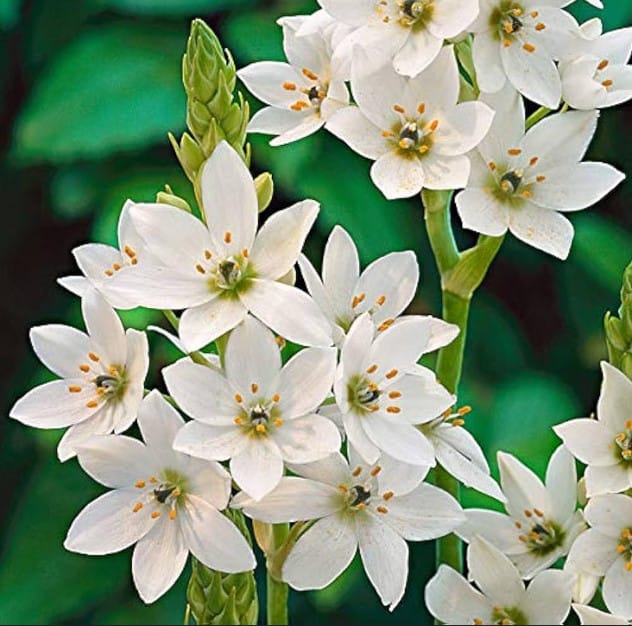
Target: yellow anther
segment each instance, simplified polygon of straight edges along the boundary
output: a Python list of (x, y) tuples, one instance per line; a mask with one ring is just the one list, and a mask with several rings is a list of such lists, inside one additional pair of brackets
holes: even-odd
[(505, 38), (502, 41), (503, 46), (506, 47), (510, 47), (512, 42), (509, 39)]
[(131, 266), (132, 265), (136, 265), (138, 262), (138, 258), (134, 257), (130, 259)]
[(539, 22), (534, 27), (536, 31), (541, 31), (545, 29), (546, 27), (545, 23)]
[(244, 258), (248, 258), (249, 256), (249, 250), (246, 248), (245, 247), (242, 251), (242, 255)]
[(68, 391), (72, 393), (78, 393), (82, 391), (82, 387), (81, 387), (77, 385), (71, 385), (68, 387)]
[(527, 199), (531, 199), (533, 196), (532, 192), (528, 190), (524, 190), (520, 195), (524, 198)]
[(524, 542), (522, 543), (526, 543), (528, 542), (528, 538), (524, 535), (519, 535), (518, 537), (519, 541)]
[(366, 372), (369, 374), (372, 374), (376, 372), (378, 368), (377, 364), (374, 364), (367, 368)]
[(132, 510), (135, 514), (136, 513), (142, 509), (144, 505), (143, 504), (142, 502), (137, 502), (139, 503), (136, 503)]
[(233, 420), (236, 425), (241, 426), (243, 423), (243, 418), (238, 416), (239, 417), (235, 417), (234, 420)]
[(310, 106), (307, 102), (299, 100), (298, 100), (291, 105), (290, 104), (290, 109), (296, 111), (300, 111)]
[(512, 13), (515, 17), (519, 17), (523, 14), (523, 10), (519, 7), (516, 7), (512, 9)]
[(399, 407), (395, 406), (388, 406), (386, 409), (387, 412), (393, 414), (397, 414), (401, 412), (401, 410)]
[(204, 253), (205, 258), (206, 260), (210, 260), (212, 258), (212, 254), (209, 250), (205, 250)]
[(388, 393), (388, 397), (391, 399), (396, 399), (401, 397), (402, 396), (401, 392), (395, 390)]
[(276, 394), (273, 394), (272, 399), (273, 402), (278, 403), (280, 400), (280, 396), (278, 393), (274, 393)]
[(601, 85), (602, 84), (605, 88), (608, 88), (612, 86), (613, 84), (613, 80), (609, 79), (602, 81)]
[(386, 501), (390, 500), (394, 495), (394, 492), (390, 491), (388, 491), (384, 493), (382, 497)]
[(542, 183), (547, 179), (546, 176), (542, 175), (538, 175), (536, 178), (536, 180), (538, 183)]
[(536, 47), (533, 45), (529, 43), (524, 43), (523, 46), (522, 46), (525, 51), (529, 53), (532, 53), (536, 51)]
[(491, 171), (495, 171), (497, 168), (497, 166), (495, 162), (494, 161), (490, 161), (488, 164), (488, 166)]
[(389, 318), (385, 320), (378, 326), (378, 331), (382, 332), (389, 328), (394, 322), (395, 320), (391, 318)]
[(461, 407), (457, 412), (458, 415), (463, 416), (469, 414), (472, 410), (471, 406), (467, 405)]
[(175, 520), (177, 516), (177, 512), (175, 509), (171, 509), (173, 510), (170, 510), (169, 515), (170, 520)]
[(365, 300), (366, 295), (365, 293), (361, 293), (353, 297), (352, 304), (352, 308), (356, 307)]
[(146, 486), (146, 482), (142, 480), (138, 480), (134, 485), (136, 488), (143, 488)]
[(352, 476), (356, 477), (360, 475), (362, 473), (363, 469), (361, 466), (357, 466), (354, 470), (353, 469)]
[(111, 270), (108, 269), (104, 271), (105, 275), (109, 277), (113, 276), (114, 272)]
[(384, 514), (388, 513), (388, 511), (387, 507), (381, 506), (377, 506), (376, 509), (379, 513)]
[(539, 157), (537, 156), (535, 156), (530, 159), (529, 164), (530, 166), (534, 166), (538, 163), (539, 159)]
[(534, 512), (537, 516), (542, 517), (544, 517), (544, 512), (537, 508), (534, 508)]
[(313, 72), (307, 68), (303, 68), (302, 71), (303, 75), (307, 77), (308, 79), (313, 80), (318, 80), (318, 76)]
[(151, 517), (152, 519), (156, 519), (160, 517), (161, 514), (160, 511), (155, 511), (151, 513)]
[(87, 402), (85, 406), (88, 408), (95, 408), (98, 406), (98, 402), (96, 400), (92, 400), (88, 402)]
[(527, 518), (531, 518), (533, 515), (532, 511), (528, 510), (524, 510), (524, 514)]
[(207, 272), (201, 264), (197, 264), (195, 267), (198, 272), (202, 274), (204, 274)]
[(632, 562), (629, 561), (625, 563), (624, 567), (627, 572), (631, 572), (632, 570)]
[(261, 433), (266, 433), (267, 431), (267, 429), (265, 425), (263, 424), (257, 424), (255, 427), (256, 432)]
[(624, 545), (620, 544), (618, 544), (616, 549), (619, 554), (623, 554), (626, 550), (627, 549)]
[(243, 402), (243, 398), (239, 393), (235, 393), (234, 398), (234, 399), (236, 403), (240, 404)]
[(376, 476), (382, 471), (382, 467), (380, 466), (376, 466), (370, 471), (371, 476), (375, 477)]
[(522, 150), (518, 148), (510, 148), (507, 152), (509, 156), (519, 156), (522, 152)]
[(518, 521), (515, 521), (514, 524), (517, 529), (521, 529), (522, 527), (522, 523)]
[(429, 151), (430, 147), (426, 144), (421, 144), (423, 145), (419, 146), (418, 151), (419, 153), (423, 154)]
[(180, 489), (176, 487), (173, 491), (172, 494), (173, 497), (178, 498), (181, 494), (182, 493)]
[(429, 124), (428, 129), (432, 132), (436, 131), (440, 123), (439, 120), (435, 119)]
[(391, 131), (387, 130), (383, 130), (381, 133), (382, 137), (387, 138), (393, 137), (394, 135), (395, 134)]
[(513, 26), (511, 20), (507, 20), (503, 22), (503, 28), (506, 33), (509, 34), (513, 33)]
[(283, 425), (283, 421), (281, 418), (277, 418), (273, 420), (275, 421), (273, 422), (276, 427), (280, 427)]
[(276, 336), (275, 339), (276, 344), (282, 349), (285, 347), (286, 343), (286, 342), (284, 338), (280, 336)]
[(89, 352), (88, 355), (89, 359), (95, 362), (98, 362), (100, 359), (100, 357), (96, 354), (93, 352)]
[(341, 484), (338, 485), (338, 489), (342, 491), (343, 493), (347, 493), (348, 491), (348, 490), (347, 486), (341, 483)]
[(422, 102), (418, 104), (417, 111), (420, 115), (423, 115), (425, 113), (426, 107), (425, 103)]
[(125, 254), (129, 257), (132, 258), (136, 256), (136, 252), (128, 245), (125, 245), (124, 250)]
[(258, 392), (259, 388), (258, 384), (254, 383), (252, 383), (250, 387), (251, 388), (251, 392), (254, 394)]
[(464, 425), (465, 424), (465, 420), (457, 418), (457, 419), (452, 420), (451, 424), (453, 428), (454, 427), (459, 427)]
[(628, 420), (625, 422), (625, 426), (626, 430), (632, 430), (632, 420)]
[(159, 482), (157, 478), (153, 476), (149, 478), (149, 482), (153, 484), (155, 484)]
[(112, 266), (115, 271), (119, 271), (121, 269), (121, 265), (118, 263), (114, 263), (113, 266)]
[(530, 14), (530, 16), (534, 19), (535, 19), (539, 16), (539, 12), (537, 11), (532, 11)]
[(387, 379), (391, 379), (398, 375), (398, 371), (397, 369), (393, 369), (388, 372), (387, 372), (385, 376)]
[(297, 88), (296, 84), (291, 82), (284, 82), (283, 84), (283, 88), (286, 90), (291, 91), (295, 91)]
[(403, 114), (405, 113), (405, 109), (400, 105), (397, 104), (393, 105), (393, 110), (398, 113)]
[(226, 231), (224, 234), (224, 241), (226, 244), (230, 244), (232, 240), (232, 234), (230, 231)]

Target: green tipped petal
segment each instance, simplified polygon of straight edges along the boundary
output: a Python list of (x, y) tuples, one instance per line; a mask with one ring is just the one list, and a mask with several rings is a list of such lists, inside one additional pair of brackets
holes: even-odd
[(621, 294), (621, 305), (618, 312), (618, 318), (608, 312), (605, 317), (604, 324), (610, 363), (625, 373), (628, 377), (632, 378), (632, 263), (630, 263), (624, 273)]

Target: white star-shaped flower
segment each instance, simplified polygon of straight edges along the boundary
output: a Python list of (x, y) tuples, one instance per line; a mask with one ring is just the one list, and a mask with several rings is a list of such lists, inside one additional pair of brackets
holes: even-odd
[(574, 456), (588, 466), (585, 472), (586, 490), (589, 497), (600, 494), (622, 492), (632, 487), (632, 381), (618, 369), (606, 362), (601, 362), (603, 381), (597, 408), (597, 419), (583, 418), (571, 420), (555, 426), (554, 430)]
[(596, 203), (621, 182), (626, 177), (611, 165), (597, 162), (581, 162), (596, 129), (598, 112), (572, 111), (553, 115), (541, 121), (525, 133), (525, 116), (523, 99), (508, 86), (501, 93), (484, 97), (497, 111), (490, 131), (471, 156), (472, 170), (467, 188), (456, 196), (456, 206), (464, 227), (489, 236), (501, 236), (508, 230), (522, 241), (564, 260), (568, 256), (574, 233), (572, 225), (562, 213), (584, 209)]
[(119, 289), (126, 288), (144, 306), (153, 308), (186, 309), (180, 319), (179, 334), (184, 347), (190, 351), (198, 349), (234, 328), (250, 312), (282, 336), (302, 345), (330, 345), (332, 341), (328, 322), (314, 301), (304, 292), (280, 281), (295, 265), (308, 232), (316, 218), (319, 208), (316, 202), (307, 199), (272, 215), (257, 233), (258, 209), (254, 179), (236, 152), (225, 142), (221, 142), (203, 168), (200, 180), (204, 212), (208, 225), (181, 209), (160, 205), (133, 206), (129, 211), (135, 228), (159, 263), (117, 278)]
[(558, 108), (562, 92), (560, 76), (555, 61), (565, 54), (579, 34), (579, 26), (572, 16), (560, 8), (571, 3), (567, 0), (481, 0), (480, 14), (469, 30), (475, 33), (472, 50), (478, 85), (483, 92), (496, 92), (503, 88), (507, 80), (523, 95), (532, 101), (552, 109)]
[(269, 144), (276, 146), (293, 142), (317, 131), (336, 110), (348, 104), (349, 94), (338, 66), (333, 59), (334, 45), (340, 36), (338, 27), (332, 18), (324, 17), (318, 20), (318, 26), (308, 34), (299, 36), (298, 32), (305, 23), (307, 16), (282, 17), (278, 23), (283, 27), (285, 55), (290, 63), (266, 61), (253, 63), (238, 71), (238, 76), (255, 96), (270, 106), (265, 107), (254, 115), (248, 126), (249, 132), (278, 135)]
[(350, 57), (356, 45), (368, 51), (377, 64), (390, 63), (399, 74), (415, 77), (428, 66), (438, 55), (445, 39), (453, 38), (465, 31), (479, 14), (478, 0), (319, 0), (319, 4), (333, 17), (355, 29), (340, 44), (338, 55)]
[[(300, 477), (284, 477), (276, 488), (261, 501), (256, 502), (238, 493), (232, 504), (254, 519), (270, 523), (318, 520), (303, 532), (289, 554), (282, 568), (283, 579), (297, 590), (324, 588), (340, 575), (351, 562), (358, 549), (365, 571), (383, 603), (393, 610), (403, 596), (408, 576), (408, 547), (405, 541), (422, 541), (434, 539), (448, 534), (464, 520), (462, 509), (453, 497), (434, 486), (423, 484), (410, 489), (409, 467), (398, 463), (350, 466), (339, 452), (321, 461), (291, 468)], [(401, 483), (406, 486), (402, 492), (398, 487)]]
[(474, 588), (462, 575), (446, 565), (440, 565), (439, 570), (426, 586), (425, 596), (426, 604), (430, 612), (443, 623), (450, 625), (471, 624), (563, 624), (570, 610), (571, 598), (571, 578), (564, 571), (551, 569), (538, 573), (526, 588), (516, 568), (504, 554), (491, 544), (477, 536), (472, 539), (467, 555), (469, 574), (479, 589)]
[(133, 329), (125, 331), (116, 313), (94, 289), (89, 289), (82, 299), (82, 308), (87, 334), (72, 327), (59, 324), (50, 324), (32, 328), (30, 334), (32, 346), (42, 363), (61, 379), (38, 385), (17, 401), (11, 410), (10, 416), (25, 424), (39, 428), (57, 428), (70, 426), (58, 445), (58, 456), (63, 462), (75, 455), (77, 446), (91, 435), (123, 432), (134, 422), (143, 395), (144, 383), (149, 363), (148, 345), (146, 334)]
[(328, 121), (326, 128), (349, 145), (353, 150), (375, 162), (371, 168), (371, 179), (388, 199), (414, 196), (423, 188), (444, 190), (465, 187), (470, 173), (470, 162), (466, 154), (481, 141), (489, 129), (494, 112), (483, 102), (467, 102), (458, 104), (459, 90), (459, 71), (452, 46), (444, 46), (431, 66), (412, 80), (397, 74), (390, 63), (376, 68), (368, 53), (360, 48), (355, 50), (352, 68), (352, 91), (357, 105), (341, 109)]
[(320, 459), (339, 449), (341, 441), (338, 430), (332, 422), (315, 412), (330, 391), (336, 366), (336, 348), (308, 348), (299, 352), (282, 367), (280, 351), (273, 334), (254, 318), (250, 316), (230, 334), (225, 355), (225, 375), (205, 366), (182, 360), (164, 369), (163, 374), (170, 393), (182, 409), (194, 419), (181, 430), (174, 443), (175, 449), (206, 459), (222, 461), (230, 459), (230, 471), (239, 487), (258, 500), (275, 487), (283, 474), (284, 462), (305, 463)]
[(239, 572), (253, 569), (257, 563), (244, 537), (233, 523), (218, 511), (225, 508), (230, 496), (230, 476), (219, 464), (195, 459), (172, 450), (173, 439), (184, 422), (175, 410), (155, 390), (144, 399), (140, 409), (138, 423), (145, 443), (126, 436), (96, 436), (82, 444), (78, 452), (79, 461), (84, 470), (96, 480), (111, 490), (87, 505), (73, 521), (64, 544), (68, 550), (90, 555), (100, 555), (118, 552), (136, 543), (132, 559), (132, 571), (135, 585), (143, 601), (150, 603), (162, 596), (175, 582), (184, 568), (189, 552), (208, 567), (224, 572)]
[(582, 626), (596, 625), (605, 626), (611, 625), (616, 626), (628, 626), (629, 622), (627, 619), (600, 610), (590, 606), (579, 604), (572, 604), (573, 609), (579, 618)]
[(602, 597), (608, 609), (613, 613), (621, 616), (628, 620), (632, 618), (632, 498), (622, 494), (595, 495), (589, 501), (584, 511), (585, 518), (591, 527), (576, 538), (568, 558), (574, 560), (578, 567), (590, 574), (604, 577), (602, 585)]
[(498, 452), (501, 485), (506, 501), (505, 507), (508, 515), (486, 509), (469, 509), (465, 511), (468, 522), (458, 529), (458, 534), (466, 541), (470, 541), (476, 534), (492, 542), (513, 561), (523, 578), (529, 579), (553, 564), (559, 558), (567, 554), (575, 538), (585, 527), (581, 513), (576, 510), (577, 477), (574, 459), (564, 447), (560, 446), (551, 457), (546, 474), (546, 485), (530, 470), (510, 454)]
[(429, 351), (431, 338), (432, 322), (426, 318), (413, 316), (402, 319), (377, 330), (366, 312), (354, 322), (344, 341), (334, 384), (335, 397), (347, 438), (366, 463), (375, 463), (381, 451), (404, 463), (431, 466), (435, 464), (433, 446), (416, 425), (430, 421), (442, 413), (454, 403), (454, 397), (432, 376), (418, 376), (410, 373), (423, 353)]

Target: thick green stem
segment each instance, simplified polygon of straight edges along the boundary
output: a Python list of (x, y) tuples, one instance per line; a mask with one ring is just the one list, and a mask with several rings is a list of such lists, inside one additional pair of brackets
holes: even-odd
[(453, 234), (450, 221), (450, 212), (445, 208), (450, 206), (452, 195), (451, 191), (444, 192), (430, 191), (423, 189), (422, 194), (422, 201), (425, 208), (425, 221), (430, 243), (439, 271), (442, 276), (459, 262), (459, 252)]
[(526, 130), (528, 130), (538, 122), (547, 116), (552, 112), (552, 109), (543, 106), (539, 108), (527, 118), (525, 126)]
[[(268, 570), (267, 577), (267, 625), (288, 625), (288, 598), (289, 592), (288, 585), (280, 581), (276, 578)], [(289, 524), (274, 524), (272, 531), (273, 535), (274, 549), (280, 548), (285, 542), (289, 533)]]

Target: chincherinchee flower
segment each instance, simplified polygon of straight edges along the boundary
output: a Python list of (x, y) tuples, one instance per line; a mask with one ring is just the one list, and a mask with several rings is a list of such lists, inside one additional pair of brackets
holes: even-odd
[(570, 610), (571, 596), (571, 577), (562, 571), (550, 569), (539, 573), (526, 588), (516, 568), (504, 554), (491, 544), (477, 536), (472, 539), (467, 555), (469, 573), (479, 589), (474, 588), (463, 576), (450, 567), (442, 565), (426, 587), (425, 598), (429, 611), (442, 622), (449, 625), (472, 624), (563, 624)]
[(344, 429), (348, 439), (366, 463), (375, 463), (382, 451), (397, 460), (414, 465), (434, 465), (434, 448), (416, 426), (434, 419), (454, 403), (454, 397), (432, 377), (418, 376), (409, 373), (415, 366), (416, 362), (428, 348), (432, 324), (426, 317), (408, 317), (382, 327), (375, 338), (376, 328), (366, 312), (354, 322), (344, 341), (334, 386), (336, 402), (341, 413)]
[(134, 226), (160, 264), (118, 277), (119, 287), (126, 286), (144, 307), (186, 309), (180, 318), (179, 333), (183, 344), (189, 351), (198, 349), (235, 327), (250, 312), (282, 336), (303, 345), (330, 345), (332, 341), (328, 323), (316, 304), (306, 293), (280, 281), (295, 265), (306, 236), (318, 213), (318, 203), (307, 200), (274, 214), (257, 233), (258, 207), (253, 177), (229, 143), (221, 142), (203, 168), (200, 179), (203, 208), (208, 226), (182, 209), (160, 205), (135, 206), (129, 211)]
[(332, 16), (355, 29), (340, 45), (350, 56), (355, 45), (367, 49), (378, 64), (390, 62), (398, 73), (412, 77), (416, 76), (430, 64), (438, 55), (445, 39), (453, 38), (465, 31), (478, 15), (479, 8), (478, 0), (319, 0), (319, 4)]
[(509, 87), (498, 93), (485, 99), (495, 108), (496, 114), (490, 131), (471, 156), (472, 172), (466, 189), (456, 196), (456, 206), (464, 227), (489, 236), (501, 236), (508, 230), (522, 241), (564, 260), (568, 256), (574, 233), (572, 225), (562, 213), (584, 209), (596, 203), (624, 179), (624, 175), (609, 164), (594, 162), (581, 162), (596, 129), (598, 113), (578, 111), (564, 112), (545, 118), (524, 134), (525, 114), (522, 98)]
[(127, 429), (134, 421), (143, 396), (144, 382), (149, 363), (148, 347), (146, 334), (133, 329), (125, 331), (116, 313), (95, 290), (89, 289), (82, 299), (82, 310), (88, 334), (60, 323), (31, 328), (30, 337), (34, 350), (42, 362), (61, 379), (46, 383), (33, 389), (15, 403), (10, 413), (11, 417), (25, 424), (39, 428), (57, 428), (71, 426), (59, 442), (58, 453), (60, 460), (65, 461), (76, 454), (76, 447), (93, 434), (119, 433)]
[(588, 466), (585, 472), (586, 490), (589, 497), (599, 494), (624, 491), (632, 487), (632, 381), (619, 370), (606, 362), (601, 362), (603, 382), (597, 408), (597, 420), (588, 418), (575, 419), (555, 426), (554, 430), (574, 456)]
[(339, 449), (340, 435), (335, 425), (315, 411), (330, 391), (336, 364), (336, 348), (309, 348), (302, 350), (281, 367), (280, 351), (273, 334), (250, 315), (229, 337), (225, 358), (225, 376), (208, 367), (183, 360), (164, 369), (163, 373), (170, 393), (182, 409), (193, 418), (178, 434), (174, 443), (175, 449), (206, 459), (222, 461), (230, 459), (230, 471), (237, 484), (256, 500), (275, 488), (283, 473), (284, 462), (305, 463), (320, 459)]
[(534, 102), (553, 109), (557, 108), (562, 94), (560, 75), (554, 61), (562, 57), (579, 33), (579, 26), (572, 16), (559, 7), (570, 3), (564, 0), (483, 0), (479, 16), (469, 30), (475, 33), (472, 50), (478, 85), (483, 92), (496, 92), (503, 88), (507, 80), (523, 95)]
[(297, 32), (306, 20), (306, 16), (282, 17), (279, 22), (283, 28), (285, 53), (289, 63), (267, 61), (254, 63), (238, 71), (238, 76), (255, 96), (270, 106), (265, 107), (254, 115), (248, 126), (248, 131), (278, 135), (269, 143), (276, 146), (298, 140), (318, 130), (335, 111), (349, 103), (349, 95), (342, 76), (332, 59), (338, 29), (331, 18), (318, 20), (320, 27), (306, 35), (297, 36)]
[(579, 604), (572, 604), (573, 609), (579, 618), (581, 626), (595, 625), (599, 625), (603, 626), (608, 625), (613, 625), (628, 626), (629, 622), (627, 619), (600, 610), (590, 606)]
[(399, 490), (397, 485), (409, 483), (407, 466), (399, 464), (349, 465), (340, 452), (308, 465), (291, 467), (300, 477), (284, 477), (274, 490), (258, 502), (238, 493), (231, 505), (243, 509), (246, 515), (267, 523), (318, 520), (301, 533), (282, 567), (282, 579), (298, 590), (319, 589), (327, 586), (345, 570), (358, 550), (365, 570), (382, 603), (393, 610), (403, 596), (408, 576), (408, 547), (405, 541), (422, 541), (434, 539), (450, 533), (464, 520), (461, 508), (454, 498), (442, 490), (424, 483), (412, 489)]
[(561, 445), (551, 457), (546, 474), (546, 487), (535, 474), (511, 455), (499, 451), (498, 458), (501, 486), (506, 499), (505, 507), (508, 515), (486, 509), (467, 509), (465, 513), (468, 519), (467, 523), (458, 529), (458, 534), (468, 541), (477, 534), (492, 542), (513, 561), (523, 578), (529, 579), (548, 567), (567, 553), (576, 537), (585, 528), (580, 511), (576, 511), (577, 478), (574, 458)]
[(69, 550), (90, 555), (100, 555), (118, 552), (135, 543), (132, 561), (132, 571), (135, 585), (142, 599), (147, 603), (155, 601), (173, 585), (184, 568), (189, 552), (209, 568), (225, 572), (239, 572), (253, 569), (257, 563), (244, 537), (233, 523), (218, 511), (226, 507), (230, 494), (230, 476), (219, 464), (195, 459), (172, 450), (174, 435), (185, 422), (157, 391), (152, 391), (141, 404), (138, 421), (145, 444), (126, 436), (96, 436), (83, 443), (78, 450), (79, 461), (84, 470), (96, 480), (112, 490), (101, 496), (85, 507), (71, 524), (64, 546)]
[(454, 189), (466, 186), (470, 171), (470, 162), (466, 154), (480, 142), (490, 127), (494, 112), (483, 102), (468, 102), (457, 104), (459, 95), (459, 71), (452, 46), (445, 46), (431, 65), (414, 79), (406, 78), (396, 73), (390, 63), (377, 67), (366, 51), (356, 48), (352, 68), (352, 90), (357, 105), (341, 109), (328, 121), (326, 128), (349, 145), (353, 150), (375, 162), (371, 168), (371, 179), (388, 199), (414, 196), (423, 189)]
[(632, 498), (622, 494), (595, 495), (589, 501), (584, 511), (585, 517), (591, 527), (577, 538), (569, 555), (583, 571), (599, 576), (605, 576), (602, 585), (602, 596), (608, 610), (629, 620), (632, 616)]
[(341, 226), (335, 226), (326, 243), (322, 265), (322, 281), (309, 260), (303, 254), (299, 258), (299, 266), (309, 292), (330, 321), (335, 337), (341, 341), (355, 319), (368, 311), (375, 324), (380, 325), (395, 318), (402, 313), (414, 297), (419, 277), (419, 269), (415, 255), (412, 251), (394, 252), (379, 258), (372, 263), (360, 274), (358, 251), (349, 234)]

